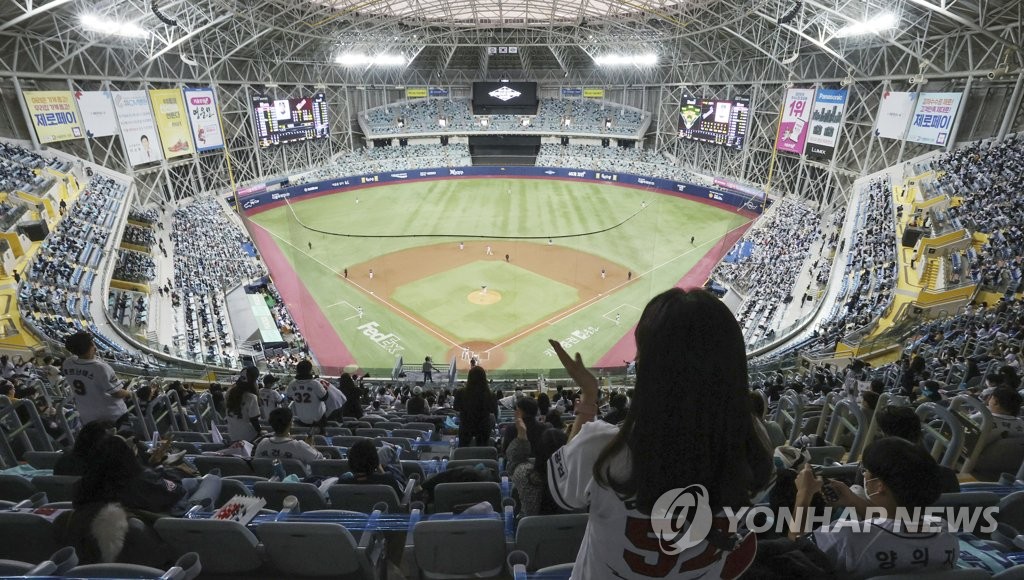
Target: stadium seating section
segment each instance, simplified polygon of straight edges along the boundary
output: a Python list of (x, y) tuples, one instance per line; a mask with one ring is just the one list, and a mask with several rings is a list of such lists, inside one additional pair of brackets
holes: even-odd
[(634, 108), (598, 100), (541, 98), (536, 115), (472, 115), (470, 99), (427, 99), (402, 102), (369, 109), (358, 117), (367, 137), (425, 134), (468, 134), (486, 132), (509, 133), (530, 133), (576, 135), (597, 135), (615, 137), (641, 138), (650, 120), (650, 114)]
[[(762, 420), (775, 445), (797, 445), (834, 479), (855, 481), (861, 454), (882, 432), (879, 410), (906, 407), (922, 420), (924, 444), (940, 464), (959, 475), (962, 491), (942, 496), (940, 506), (999, 506), (999, 530), (979, 539), (996, 559), (1021, 550), (1024, 509), (1024, 418), (1001, 416), (983, 401), (996, 385), (1020, 390), (1020, 359), (1024, 345), (1024, 302), (1020, 298), (1024, 237), (1015, 195), (1024, 170), (1024, 143), (1012, 137), (1004, 142), (969, 145), (915, 164), (902, 184), (889, 175), (860, 180), (846, 207), (821, 209), (790, 198), (776, 199), (711, 274), (715, 283), (735, 293), (734, 309), (748, 344), (766, 344), (786, 329), (793, 300), (824, 301), (811, 326), (780, 348), (750, 362), (750, 386), (766, 405)], [(241, 459), (221, 437), (230, 431), (212, 393), (173, 383), (173, 377), (158, 373), (132, 381), (128, 427), (143, 439), (155, 431), (169, 437), (200, 474), (220, 474), (223, 486), (218, 501), (186, 518), (163, 518), (147, 532), (165, 556), (148, 569), (156, 574), (176, 563), (184, 578), (201, 566), (206, 573), (270, 577), (286, 574), (350, 574), (354, 577), (380, 577), (386, 565), (397, 565), (410, 576), (443, 577), (448, 574), (503, 575), (511, 560), (530, 572), (575, 560), (587, 514), (524, 515), (504, 459), (494, 446), (455, 449), (452, 401), (433, 402), (428, 415), (409, 416), (402, 411), (411, 391), (378, 379), (363, 390), (364, 419), (344, 417), (310, 440), (326, 458), (306, 465), (295, 460)], [(287, 376), (307, 354), (303, 336), (252, 248), (249, 238), (219, 199), (191, 199), (172, 208), (130, 207), (126, 185), (94, 175), (28, 264), (17, 290), (23, 322), (54, 345), (81, 328), (93, 331), (103, 357), (139, 367), (147, 360), (96, 326), (94, 312), (104, 307), (112, 320), (139, 335), (146, 333), (156, 301), (171, 301), (175, 315), (174, 352), (193, 360), (234, 368), (241, 364), (226, 312), (225, 291), (242, 284), (265, 300), (288, 345), (262, 353), (267, 369)], [(0, 446), (0, 461), (11, 470), (0, 475), (0, 506), (21, 508), (0, 514), (0, 560), (0, 573), (39, 569), (87, 572), (66, 551), (60, 523), (30, 513), (35, 507), (69, 510), (76, 480), (49, 473), (79, 426), (65, 383), (48, 368), (19, 361), (1, 370), (19, 394), (16, 402), (0, 396), (0, 403), (24, 410), (6, 415), (3, 432), (19, 434), (17, 446)], [(895, 349), (873, 365), (834, 356), (838, 344), (867, 336), (891, 313), (901, 276), (924, 276), (936, 264), (938, 276), (925, 282), (943, 290), (968, 286), (995, 298), (927, 319), (910, 316), (892, 322), (888, 333), (899, 337)], [(363, 173), (471, 164), (467, 146), (454, 144), (362, 149), (296, 179), (314, 180)], [(544, 144), (538, 156), (538, 165), (590, 168), (683, 180), (696, 178), (664, 155), (643, 149)], [(461, 101), (429, 100), (367, 111), (366, 122), (384, 134), (399, 113), (405, 132), (427, 131), (435, 116), (445, 115), (453, 131), (476, 126)], [(367, 439), (380, 448), (401, 448), (400, 468), (409, 481), (398, 494), (392, 487), (337, 482), (349, 473), (348, 450)], [(67, 165), (0, 143), (0, 186), (27, 193), (48, 183), (40, 169), (67, 170)], [(963, 246), (914, 269), (915, 250), (900, 247), (898, 234), (911, 226), (932, 237), (963, 233)], [(545, 100), (533, 124), (547, 127), (577, 116), (594, 116), (597, 101)], [(249, 525), (211, 519), (213, 510), (240, 498), (259, 498), (264, 508)], [(106, 263), (115, 281), (158, 288), (154, 293), (112, 286), (103, 305), (92, 304), (93, 290)], [(421, 486), (462, 467), (482, 473), (480, 481)], [(502, 408), (493, 436), (496, 440), (515, 417)], [(490, 126), (516, 128), (518, 120), (492, 117)], [(22, 207), (14, 200), (0, 204), (0, 217)], [(626, 391), (633, 377), (626, 374), (612, 390)], [(482, 516), (454, 516), (469, 505)], [(913, 206), (938, 200), (922, 211), (904, 215)], [(466, 556), (454, 559), (437, 556), (450, 550)]]

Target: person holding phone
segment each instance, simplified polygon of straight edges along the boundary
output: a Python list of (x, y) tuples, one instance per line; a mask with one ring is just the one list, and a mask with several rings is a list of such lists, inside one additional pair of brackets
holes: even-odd
[[(934, 505), (941, 495), (942, 482), (938, 464), (923, 447), (899, 437), (885, 437), (874, 442), (865, 449), (861, 465), (865, 497), (858, 496), (839, 480), (823, 481), (807, 463), (797, 476), (795, 510), (789, 535), (791, 539), (805, 537), (817, 546), (834, 564), (840, 578), (866, 578), (886, 574), (926, 574), (955, 568), (959, 555), (959, 541), (943, 521), (924, 514), (924, 508)], [(830, 505), (847, 506), (855, 510), (859, 520), (856, 525), (824, 527), (808, 533), (803, 524), (812, 499), (819, 492)]]

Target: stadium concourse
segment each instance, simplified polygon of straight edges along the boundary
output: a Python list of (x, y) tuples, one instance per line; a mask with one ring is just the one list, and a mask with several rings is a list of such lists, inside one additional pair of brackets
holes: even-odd
[(0, 576), (136, 578), (566, 579), (655, 578), (1024, 578), (1024, 206), (1024, 47), (1019, 3), (916, 0), (610, 3), (599, 0), (512, 0), (165, 2), (11, 0), (0, 12)]

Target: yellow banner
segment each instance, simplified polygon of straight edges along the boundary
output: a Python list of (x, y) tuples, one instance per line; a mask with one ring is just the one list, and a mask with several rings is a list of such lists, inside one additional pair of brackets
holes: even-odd
[(76, 105), (71, 91), (25, 91), (23, 95), (39, 141), (43, 144), (59, 141), (82, 138), (83, 134)]
[(167, 159), (190, 154), (194, 151), (190, 127), (183, 100), (181, 89), (164, 89), (162, 90), (150, 90), (149, 95), (164, 153)]
[(605, 98), (605, 89), (599, 88), (583, 88), (583, 98), (592, 98), (601, 99)]
[(420, 98), (424, 98), (428, 97), (428, 88), (406, 88), (406, 98), (409, 99)]

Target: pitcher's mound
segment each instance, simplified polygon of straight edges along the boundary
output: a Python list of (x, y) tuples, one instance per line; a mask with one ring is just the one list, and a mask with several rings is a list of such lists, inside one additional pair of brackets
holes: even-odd
[(478, 290), (469, 294), (467, 298), (472, 304), (483, 305), (488, 305), (496, 303), (501, 300), (501, 294), (498, 292), (493, 290), (489, 290), (485, 293)]

